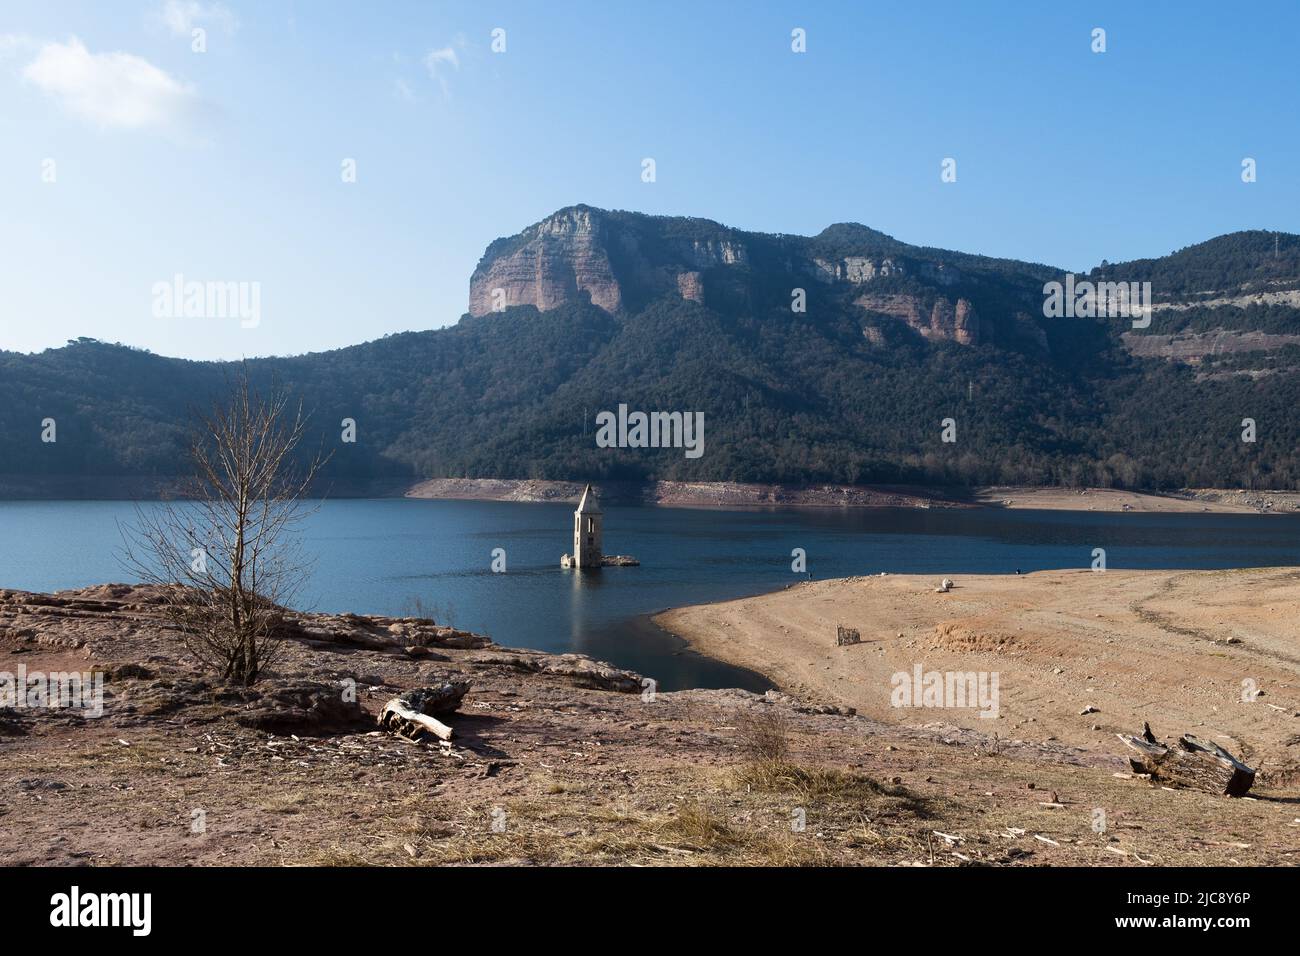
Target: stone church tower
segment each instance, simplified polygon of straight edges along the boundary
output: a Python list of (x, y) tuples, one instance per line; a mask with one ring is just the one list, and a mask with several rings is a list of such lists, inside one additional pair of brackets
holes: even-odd
[(598, 568), (602, 566), (602, 529), (603, 515), (592, 488), (589, 483), (585, 488), (578, 507), (574, 514), (573, 568)]

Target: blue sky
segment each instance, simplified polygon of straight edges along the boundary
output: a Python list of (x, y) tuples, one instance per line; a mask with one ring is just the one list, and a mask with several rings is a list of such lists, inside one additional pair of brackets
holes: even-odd
[[(303, 353), (456, 322), (465, 309), (469, 275), (486, 245), (572, 203), (701, 216), (746, 229), (812, 234), (837, 221), (859, 221), (910, 242), (1086, 269), (1101, 261), (1157, 255), (1239, 228), (1300, 230), (1300, 144), (1293, 45), (1300, 23), (1300, 4), (1136, 3), (607, 2), (451, 3), (160, 0), (100, 2), (6, 0), (0, 14), (0, 348), (32, 352), (84, 335), (193, 359)], [(261, 322), (154, 317), (152, 287), (179, 273), (188, 279), (260, 282)], [(957, 159), (957, 183), (939, 181), (944, 157)], [(1257, 160), (1258, 182), (1241, 182), (1242, 158)], [(807, 53), (791, 52), (792, 28), (807, 30)], [(657, 182), (641, 182), (642, 158), (656, 159)], [(1091, 52), (1093, 28), (1106, 29), (1107, 52)], [(357, 160), (357, 182), (342, 183), (343, 159)], [(192, 52), (194, 28), (206, 29), (206, 53)], [(506, 52), (491, 50), (493, 28), (505, 29)]]

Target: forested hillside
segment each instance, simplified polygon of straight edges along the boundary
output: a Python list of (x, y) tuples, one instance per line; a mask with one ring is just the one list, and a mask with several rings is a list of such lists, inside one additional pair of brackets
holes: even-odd
[[(1126, 322), (1042, 318), (1042, 282), (1059, 274), (1044, 266), (911, 247), (860, 226), (835, 226), (816, 237), (755, 237), (702, 221), (636, 218), (636, 228), (662, 247), (618, 243), (621, 259), (599, 273), (624, 305), (608, 310), (592, 304), (580, 281), (552, 308), (517, 303), (436, 331), (406, 333), (331, 352), (249, 362), (255, 381), (284, 383), (312, 414), (314, 444), (334, 454), (327, 474), (342, 487), (375, 479), (402, 481), (441, 476), (955, 484), (1015, 483), (1142, 487), (1211, 486), (1300, 487), (1300, 344), (1207, 354), (1192, 362), (1139, 357), (1125, 343)], [(34, 356), (0, 352), (0, 482), (39, 490), (41, 479), (174, 475), (180, 468), (190, 415), (223, 393), (231, 367), (184, 361), (84, 339)], [(1251, 264), (1251, 250), (1273, 252), (1272, 234), (1238, 234), (1159, 260), (1104, 266), (1105, 275), (1144, 277), (1197, 291), (1277, 273)], [(596, 448), (595, 415), (623, 403), (633, 410), (700, 411), (705, 415), (705, 453), (689, 460), (680, 449)], [(1300, 334), (1295, 307), (1276, 304), (1157, 313), (1153, 335), (1248, 328)], [(509, 276), (508, 261), (534, 239), (495, 242), (477, 273)], [(344, 417), (357, 422), (356, 444), (339, 441)], [(791, 310), (793, 283), (806, 290), (806, 311)], [(1257, 421), (1257, 442), (1241, 441), (1243, 417)], [(57, 442), (41, 442), (45, 418), (57, 421)], [(940, 440), (945, 418), (956, 422), (956, 442)], [(1281, 244), (1294, 270), (1297, 241), (1288, 235)]]

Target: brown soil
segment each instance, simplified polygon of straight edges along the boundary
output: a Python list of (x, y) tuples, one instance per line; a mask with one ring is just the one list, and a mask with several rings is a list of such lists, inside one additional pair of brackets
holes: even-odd
[[(1114, 750), (1084, 749), (1026, 734), (1016, 741), (937, 720), (927, 727), (906, 727), (813, 705), (782, 694), (702, 691), (642, 695), (638, 676), (581, 658), (512, 651), (425, 621), (296, 614), (275, 673), (250, 694), (209, 684), (189, 663), (147, 589), (117, 585), (47, 596), (0, 590), (0, 671), (105, 668), (109, 698), (99, 720), (47, 709), (0, 712), (0, 853), (14, 864), (439, 864), (443, 863), (1041, 865), (1227, 864), (1295, 861), (1299, 808), (1285, 791), (1259, 785), (1259, 800), (1232, 801), (1200, 793), (1167, 791), (1128, 774)], [(375, 729), (373, 717), (390, 696), (452, 674), (474, 683), (458, 713), (442, 718), (456, 729), (451, 746), (414, 743)], [(298, 704), (348, 679), (358, 681), (360, 710), (355, 727), (313, 726), (320, 709)], [(297, 732), (262, 730), (278, 707)], [(1093, 831), (1095, 807), (1106, 812), (1106, 832)]]

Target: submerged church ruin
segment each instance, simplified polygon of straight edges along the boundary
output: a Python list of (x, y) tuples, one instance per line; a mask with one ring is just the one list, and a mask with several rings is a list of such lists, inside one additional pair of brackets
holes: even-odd
[(639, 561), (631, 556), (621, 555), (604, 556), (603, 551), (603, 514), (592, 486), (587, 483), (574, 514), (573, 537), (573, 554), (563, 554), (560, 567), (567, 569), (586, 570), (608, 566), (639, 566)]

